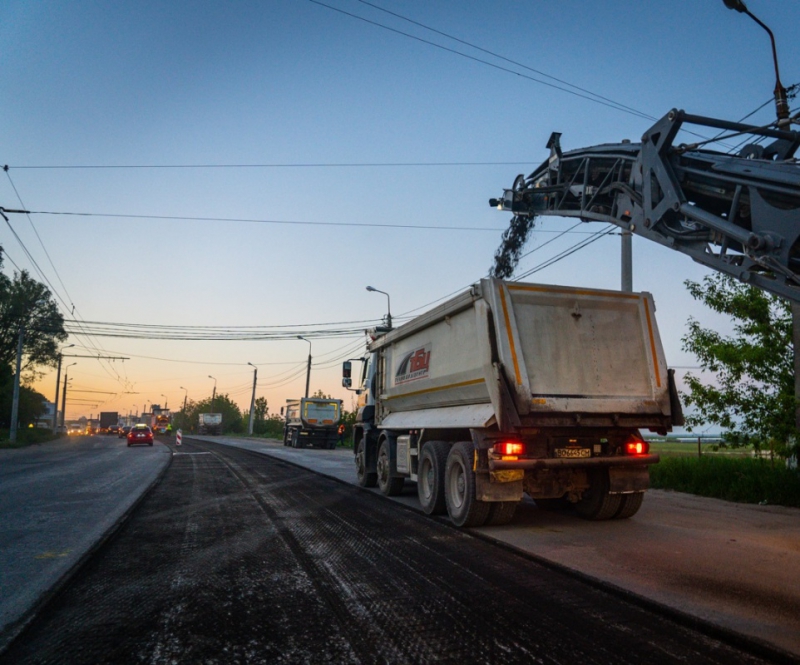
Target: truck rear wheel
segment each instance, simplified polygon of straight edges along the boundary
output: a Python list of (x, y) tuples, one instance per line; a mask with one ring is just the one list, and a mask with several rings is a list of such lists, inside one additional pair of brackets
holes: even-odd
[(439, 441), (430, 441), (424, 444), (420, 455), (417, 488), (419, 500), (424, 512), (429, 515), (440, 515), (445, 513), (447, 509), (444, 490), (445, 476), (445, 471), (449, 449), (449, 445), (445, 442)]
[(508, 524), (513, 518), (516, 508), (519, 503), (518, 501), (506, 501), (502, 502), (490, 502), (489, 513), (485, 524), (488, 526), (498, 526)]
[(605, 520), (610, 519), (616, 515), (620, 508), (622, 496), (609, 494), (609, 484), (608, 473), (606, 469), (599, 469), (590, 475), (590, 488), (584, 492), (582, 497), (575, 505), (575, 510), (580, 517), (590, 520)]
[(366, 465), (366, 457), (365, 442), (363, 438), (356, 443), (355, 460), (358, 483), (361, 487), (370, 488), (377, 486), (377, 473), (368, 471)]
[(476, 480), (473, 465), (474, 447), (471, 442), (459, 442), (452, 447), (448, 456), (445, 471), (445, 494), (447, 510), (451, 520), (458, 527), (475, 527), (484, 524), (489, 514), (490, 507), (489, 503), (476, 500)]
[(622, 495), (621, 500), (621, 504), (618, 512), (614, 515), (614, 519), (626, 519), (631, 517), (637, 513), (643, 502), (644, 492), (635, 492), (637, 493)]
[(377, 484), (382, 493), (388, 496), (396, 496), (401, 493), (404, 485), (404, 478), (393, 477), (391, 474), (390, 453), (390, 440), (386, 437), (381, 443), (378, 455), (377, 466)]

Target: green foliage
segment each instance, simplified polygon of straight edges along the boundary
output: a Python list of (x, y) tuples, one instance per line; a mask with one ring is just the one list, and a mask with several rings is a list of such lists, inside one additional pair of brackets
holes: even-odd
[(662, 458), (660, 463), (650, 467), (651, 487), (659, 489), (667, 489), (731, 501), (746, 503), (763, 503), (800, 508), (800, 477), (797, 472), (788, 470), (782, 460), (773, 465), (768, 459), (711, 456), (695, 457), (675, 457)]
[(788, 302), (754, 287), (742, 284), (727, 276), (717, 274), (705, 278), (702, 284), (686, 281), (689, 293), (714, 311), (728, 316), (734, 324), (735, 335), (726, 338), (715, 331), (701, 327), (697, 321), (690, 318), (688, 334), (682, 338), (684, 350), (694, 354), (704, 370), (715, 373), (715, 381), (710, 384), (689, 373), (685, 377), (690, 392), (683, 394), (686, 404), (697, 410), (686, 417), (688, 429), (702, 425), (717, 425), (726, 430), (725, 439), (731, 445), (752, 445), (756, 450), (769, 447), (784, 455), (795, 438), (795, 406), (791, 309)]
[[(44, 402), (45, 396), (21, 384), (19, 395), (18, 416), (19, 432), (35, 422), (37, 418), (45, 412)], [(13, 388), (13, 373), (11, 367), (7, 365), (0, 365), (0, 427), (9, 429), (12, 406)]]
[(20, 325), (25, 327), (22, 370), (27, 371), (43, 365), (56, 366), (59, 344), (65, 341), (68, 336), (64, 329), (64, 320), (48, 288), (44, 285), (30, 278), (29, 274), (24, 270), (20, 273), (15, 273), (13, 279), (0, 272), (0, 365), (12, 367), (16, 361)]
[(60, 435), (54, 435), (50, 429), (35, 428), (26, 427), (18, 429), (17, 436), (17, 441), (12, 444), (9, 439), (9, 429), (0, 429), (0, 449), (17, 448), (26, 447), (33, 444), (39, 444), (44, 443), (58, 439)]
[(213, 401), (213, 412), (211, 397), (196, 402), (192, 401), (187, 402), (186, 411), (182, 410), (173, 415), (173, 427), (176, 431), (179, 427), (185, 432), (197, 432), (199, 413), (222, 413), (222, 433), (237, 433), (246, 432), (247, 428), (243, 421), (242, 413), (236, 403), (231, 400), (227, 394), (217, 394)]

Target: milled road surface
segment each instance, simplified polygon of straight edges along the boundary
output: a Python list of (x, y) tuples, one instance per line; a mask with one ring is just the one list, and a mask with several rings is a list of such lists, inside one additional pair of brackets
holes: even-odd
[(762, 659), (439, 522), (276, 459), (213, 443), (185, 441), (164, 476), (119, 531), (0, 658), (2, 663), (658, 663), (760, 663)]

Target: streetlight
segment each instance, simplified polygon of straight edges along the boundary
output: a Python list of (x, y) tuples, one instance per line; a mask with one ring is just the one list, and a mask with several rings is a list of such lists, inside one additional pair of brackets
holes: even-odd
[(216, 390), (217, 380), (214, 376), (208, 375), (208, 378), (210, 378), (214, 380), (214, 385), (212, 393), (211, 408), (210, 410), (212, 414), (214, 411), (214, 405)]
[(390, 309), (390, 298), (389, 294), (384, 291), (382, 291), (371, 286), (367, 286), (366, 290), (370, 292), (376, 292), (381, 293), (387, 296), (387, 315), (386, 319), (387, 323), (387, 326), (391, 331), (392, 327), (392, 321)]
[(305, 341), (309, 343), (309, 352), (307, 364), (306, 389), (305, 387), (305, 396), (307, 399), (309, 394), (310, 374), (312, 357), (311, 354), (311, 342), (307, 339), (302, 336), (298, 335), (297, 338), (301, 340)]
[(254, 406), (256, 390), (257, 380), (257, 374), (258, 368), (252, 363), (248, 362), (247, 365), (254, 367), (254, 372), (253, 387), (251, 399), (250, 414), (249, 418), (248, 435), (252, 436), (253, 432), (254, 410)]
[(67, 390), (68, 374), (68, 368), (77, 364), (77, 361), (68, 365), (65, 368), (65, 375), (63, 391), (62, 398), (62, 426), (66, 425), (65, 424), (65, 410)]
[(168, 403), (168, 399), (166, 395), (162, 394), (160, 395), (165, 398), (164, 406), (164, 410), (167, 410)]
[(58, 412), (58, 406), (60, 383), (60, 376), (63, 357), (63, 350), (75, 346), (74, 343), (62, 348), (62, 349), (59, 353), (56, 385), (55, 394), (54, 405), (53, 428), (53, 434), (57, 434), (58, 422), (57, 416)]
[(183, 404), (183, 408), (181, 414), (181, 425), (184, 427), (188, 427), (188, 423), (186, 411), (186, 408), (188, 396), (188, 390), (183, 387), (179, 388), (185, 391), (185, 395)]
[(724, 4), (730, 9), (741, 13), (745, 13), (767, 32), (771, 41), (776, 79), (774, 94), (777, 116), (779, 122), (788, 119), (789, 115), (789, 109), (786, 90), (782, 85), (780, 80), (777, 54), (774, 36), (769, 27), (767, 26), (748, 10), (743, 0), (723, 0)]

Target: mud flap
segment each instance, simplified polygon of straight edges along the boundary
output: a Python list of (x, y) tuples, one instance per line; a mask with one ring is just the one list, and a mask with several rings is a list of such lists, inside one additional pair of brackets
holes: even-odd
[(523, 482), (524, 470), (507, 470), (506, 471), (488, 472), (476, 471), (476, 499), (480, 501), (494, 502), (499, 501), (519, 501), (523, 495)]
[(609, 477), (609, 494), (626, 494), (635, 492), (646, 491), (649, 487), (649, 471), (647, 466), (634, 466), (632, 467), (611, 467), (608, 469)]

